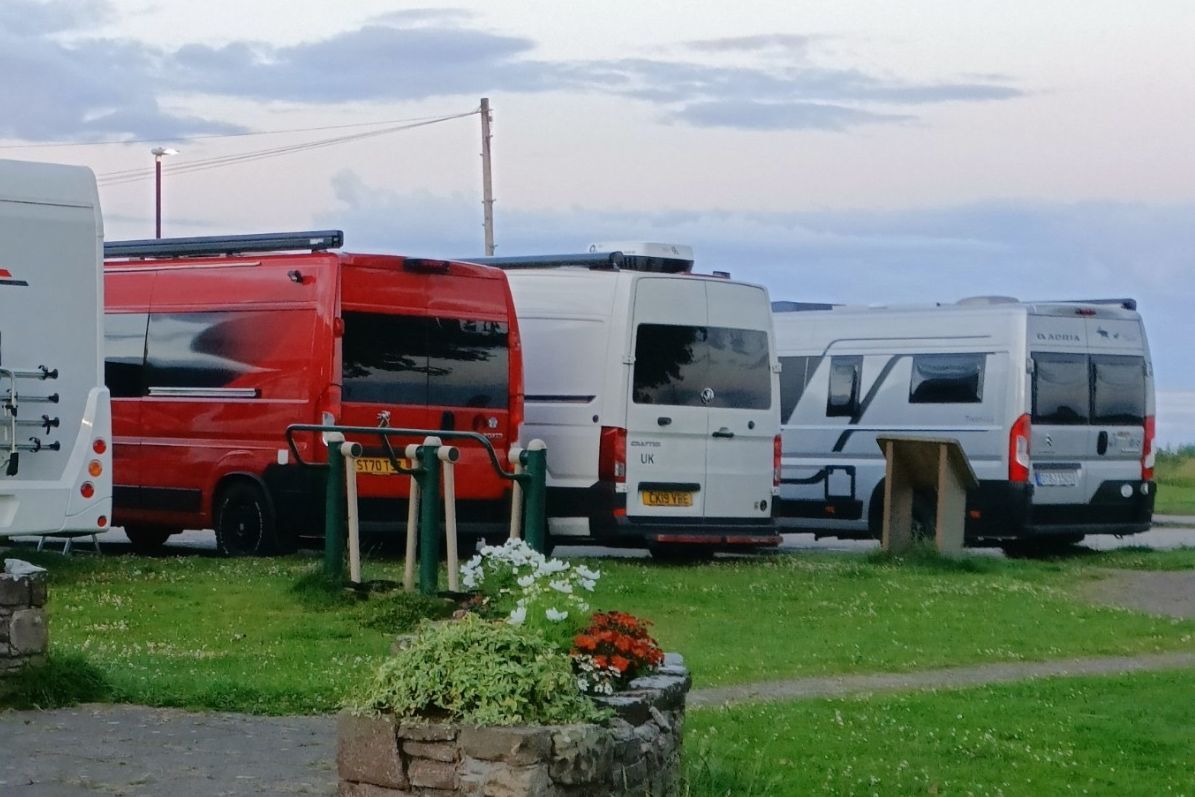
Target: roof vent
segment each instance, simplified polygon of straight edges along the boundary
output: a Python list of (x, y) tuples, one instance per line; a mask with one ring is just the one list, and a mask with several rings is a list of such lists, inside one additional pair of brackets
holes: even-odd
[(997, 295), (984, 295), (962, 298), (955, 303), (958, 305), (983, 305), (1014, 304), (1019, 303), (1020, 300), (1014, 297)]

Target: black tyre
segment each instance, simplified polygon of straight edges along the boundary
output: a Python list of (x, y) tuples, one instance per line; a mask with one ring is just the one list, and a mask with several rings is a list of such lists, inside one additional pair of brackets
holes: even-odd
[(273, 512), (265, 493), (258, 485), (247, 481), (235, 481), (221, 489), (214, 504), (214, 524), (218, 550), (223, 556), (265, 556), (277, 552), (278, 548)]
[(138, 553), (147, 554), (158, 552), (173, 532), (166, 529), (139, 527), (125, 527), (124, 531), (130, 542), (133, 550)]
[(713, 546), (696, 544), (660, 543), (652, 543), (647, 546), (652, 559), (660, 562), (675, 563), (693, 563), (713, 560), (715, 552)]
[(1084, 539), (1085, 535), (1079, 534), (1015, 540), (1011, 540), (1002, 544), (1001, 547), (1007, 557), (1012, 558), (1038, 558), (1064, 555), (1075, 552), (1075, 546)]

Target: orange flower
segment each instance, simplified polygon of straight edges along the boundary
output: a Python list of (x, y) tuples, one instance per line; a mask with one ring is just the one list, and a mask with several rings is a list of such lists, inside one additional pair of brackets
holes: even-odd
[(576, 637), (574, 641), (576, 648), (583, 651), (593, 652), (597, 647), (597, 640), (590, 636), (582, 634)]
[(616, 655), (611, 658), (612, 665), (621, 673), (625, 673), (629, 668), (631, 664), (630, 660), (618, 655)]
[(598, 655), (593, 657), (594, 666), (606, 668), (609, 664), (608, 658), (603, 655)]

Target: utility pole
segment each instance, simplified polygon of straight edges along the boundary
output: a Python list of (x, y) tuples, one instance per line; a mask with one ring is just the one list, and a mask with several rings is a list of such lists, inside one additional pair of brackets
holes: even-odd
[(486, 256), (494, 256), (493, 203), (491, 160), (491, 138), (490, 125), (491, 121), (489, 99), (481, 97), (480, 104), (481, 128), (482, 138), (483, 204), (484, 247)]

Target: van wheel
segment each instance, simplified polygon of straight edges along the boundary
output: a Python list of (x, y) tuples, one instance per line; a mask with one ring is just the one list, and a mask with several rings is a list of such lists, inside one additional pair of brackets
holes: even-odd
[(1001, 547), (1008, 558), (1035, 558), (1065, 555), (1072, 552), (1075, 546), (1083, 540), (1085, 535), (1075, 534), (1013, 540), (1002, 543)]
[(214, 506), (214, 522), (218, 551), (225, 556), (261, 556), (273, 554), (277, 548), (273, 514), (263, 491), (254, 482), (236, 481), (221, 489)]
[(140, 554), (148, 554), (158, 552), (162, 546), (173, 533), (169, 530), (145, 527), (129, 527), (125, 526), (124, 531), (130, 542), (133, 550)]

